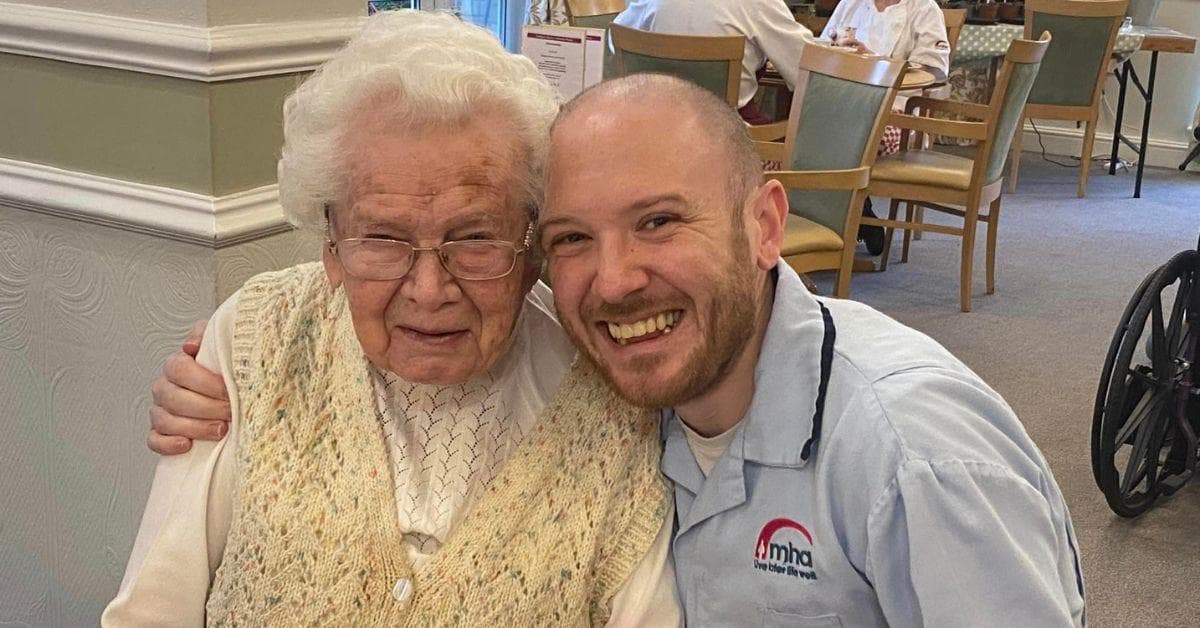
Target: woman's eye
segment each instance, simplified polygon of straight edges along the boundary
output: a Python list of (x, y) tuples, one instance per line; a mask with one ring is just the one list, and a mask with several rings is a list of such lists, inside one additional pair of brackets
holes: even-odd
[(497, 239), (492, 234), (484, 232), (478, 232), (465, 235), (466, 236), (454, 238), (454, 240), (463, 241), (492, 240)]

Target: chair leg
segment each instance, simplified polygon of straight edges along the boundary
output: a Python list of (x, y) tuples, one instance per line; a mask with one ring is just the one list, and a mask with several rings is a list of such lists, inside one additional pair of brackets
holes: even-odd
[[(888, 228), (885, 233), (884, 249), (881, 255), (879, 270), (886, 271), (890, 256), (890, 252), (894, 231), (892, 228)], [(890, 200), (888, 216), (888, 220), (895, 221), (897, 217), (900, 200), (894, 198)]]
[[(913, 202), (906, 202), (905, 221), (910, 223), (919, 222), (923, 219), (923, 207), (917, 206), (914, 212)], [(904, 233), (901, 262), (906, 264), (908, 261), (910, 246), (914, 229), (906, 229)], [(915, 233), (919, 234), (920, 230)]]
[(963, 312), (971, 312), (971, 299), (974, 243), (976, 232), (976, 224), (978, 220), (978, 201), (973, 201), (967, 208), (963, 228), (960, 273), (960, 307)]
[(1015, 130), (1010, 151), (1011, 164), (1010, 168), (1009, 189), (1009, 193), (1015, 193), (1017, 184), (1020, 164), (1023, 129), (1026, 117), (1022, 115)]
[[(924, 211), (925, 209), (922, 205), (915, 208), (914, 218), (914, 222), (918, 223), (923, 223)], [(921, 240), (923, 236), (923, 231), (919, 230), (914, 230), (912, 237), (913, 240)]]
[(995, 288), (995, 260), (998, 224), (1001, 202), (1001, 197), (998, 196), (990, 205), (988, 220), (988, 227), (986, 251), (986, 281), (988, 294), (994, 294)]
[(853, 241), (843, 248), (840, 265), (836, 274), (834, 296), (841, 299), (849, 298), (850, 294), (850, 285), (854, 263), (854, 257), (855, 247)]
[(1085, 121), (1085, 130), (1081, 155), (1080, 173), (1077, 194), (1079, 198), (1085, 197), (1095, 136), (1096, 124), (1095, 120)]

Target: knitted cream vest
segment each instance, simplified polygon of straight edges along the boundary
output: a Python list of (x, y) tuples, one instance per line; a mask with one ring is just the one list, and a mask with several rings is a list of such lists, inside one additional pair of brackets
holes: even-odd
[[(427, 566), (415, 572), (408, 563), (396, 517), (394, 489), (364, 356), (355, 336), (343, 290), (331, 290), (318, 264), (256, 276), (240, 292), (233, 344), (233, 362), (241, 407), (238, 440), (239, 492), (223, 558), (206, 605), (210, 624), (277, 625), (563, 625), (604, 624), (612, 597), (651, 545), (664, 517), (667, 493), (659, 472), (660, 445), (656, 414), (632, 407), (613, 394), (591, 366), (575, 365), (532, 431), (473, 506), (471, 512)], [(412, 596), (392, 595), (400, 578), (412, 583)]]

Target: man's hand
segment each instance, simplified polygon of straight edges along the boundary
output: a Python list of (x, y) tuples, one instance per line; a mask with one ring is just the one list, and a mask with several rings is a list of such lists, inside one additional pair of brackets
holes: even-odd
[(184, 341), (181, 352), (171, 355), (164, 364), (161, 377), (152, 384), (153, 405), (150, 410), (151, 430), (148, 437), (148, 446), (154, 452), (165, 455), (181, 454), (191, 449), (193, 439), (219, 440), (228, 432), (231, 410), (224, 382), (220, 375), (201, 366), (195, 360), (206, 325), (205, 321), (198, 321)]

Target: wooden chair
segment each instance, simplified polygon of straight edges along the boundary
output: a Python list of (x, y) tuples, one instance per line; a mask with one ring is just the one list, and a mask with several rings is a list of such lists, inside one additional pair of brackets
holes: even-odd
[(1009, 191), (1015, 191), (1019, 174), (1022, 129), (1026, 118), (1075, 121), (1085, 123), (1077, 195), (1085, 197), (1103, 85), (1109, 61), (1128, 2), (1124, 0), (1028, 0), (1026, 4), (1025, 38), (1031, 38), (1033, 33), (1048, 31), (1054, 36), (1054, 43), (1047, 52), (1037, 79), (1031, 91), (1013, 144)]
[(950, 53), (952, 59), (965, 22), (967, 11), (966, 9), (956, 9), (942, 8)]
[[(638, 30), (614, 24), (610, 29), (615, 55), (615, 76), (624, 76), (641, 72), (650, 72), (668, 74), (693, 82), (718, 95), (736, 110), (739, 105), (739, 92), (742, 64), (745, 48), (745, 37), (741, 35), (713, 36), (675, 35)], [(747, 127), (754, 139), (774, 140), (785, 136), (786, 121)]]
[[(627, 7), (625, 0), (566, 0), (565, 6), (568, 24), (575, 27), (603, 29), (607, 32), (616, 16)], [(609, 78), (616, 75), (614, 56), (606, 40), (604, 45), (602, 77)]]
[(784, 143), (755, 141), (755, 146), (763, 160), (782, 162), (784, 170), (765, 172), (767, 178), (777, 180), (787, 189), (790, 212), (786, 222), (781, 257), (800, 274), (821, 270), (837, 270), (834, 295), (841, 298), (848, 297), (860, 216), (871, 166), (904, 70), (904, 61), (856, 54), (824, 46), (805, 46), (800, 57), (801, 73), (794, 95)]
[[(960, 305), (963, 312), (971, 311), (972, 270), (977, 222), (987, 222), (986, 269), (987, 294), (994, 293), (995, 257), (1003, 171), (1007, 154), (1025, 103), (1051, 39), (1049, 32), (1037, 41), (1018, 39), (1012, 42), (998, 74), (990, 103), (986, 105), (961, 101), (913, 98), (906, 103), (906, 114), (892, 114), (888, 123), (902, 128), (901, 153), (878, 160), (872, 169), (869, 194), (892, 198), (887, 219), (863, 217), (862, 223), (886, 227), (885, 247), (879, 267), (886, 270), (894, 228), (904, 229), (902, 261), (907, 261), (912, 231), (928, 231), (961, 236), (960, 287)], [(908, 150), (910, 131), (931, 133), (977, 140), (974, 156), (969, 158), (928, 150)], [(925, 223), (914, 214), (914, 205), (963, 218), (961, 227)], [(918, 107), (924, 116), (936, 112), (958, 114), (974, 120), (949, 120), (909, 115)], [(900, 202), (906, 202), (905, 221), (896, 220)], [(987, 214), (979, 213), (982, 205), (989, 206)]]
[(608, 29), (617, 15), (626, 8), (626, 0), (566, 0), (565, 5), (568, 25), (578, 27)]

